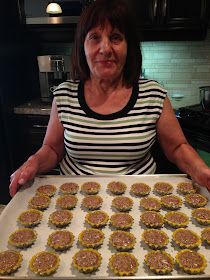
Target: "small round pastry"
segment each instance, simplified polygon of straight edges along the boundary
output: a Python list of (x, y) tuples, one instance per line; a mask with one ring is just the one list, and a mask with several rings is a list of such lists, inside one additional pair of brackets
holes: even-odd
[(32, 197), (29, 202), (29, 208), (41, 210), (44, 210), (48, 208), (50, 204), (51, 200), (48, 196), (44, 195), (37, 195), (33, 197)]
[(41, 211), (34, 209), (30, 209), (21, 213), (18, 217), (18, 219), (17, 219), (20, 224), (26, 227), (33, 227), (37, 225), (41, 222), (43, 215)]
[(60, 207), (62, 209), (69, 209), (67, 210), (73, 209), (76, 205), (78, 200), (76, 196), (74, 195), (63, 195), (58, 198), (57, 198), (56, 202), (56, 206)]
[(125, 191), (127, 187), (126, 184), (120, 181), (113, 181), (109, 183), (107, 187), (110, 192), (114, 194), (123, 194)]
[(43, 185), (39, 187), (38, 187), (36, 191), (36, 194), (39, 195), (45, 195), (51, 197), (56, 193), (57, 188), (53, 185)]
[(164, 208), (173, 210), (178, 209), (182, 206), (182, 199), (179, 197), (175, 195), (165, 195), (160, 198), (161, 204)]
[(65, 250), (71, 247), (74, 241), (74, 237), (73, 233), (67, 230), (59, 230), (52, 232), (49, 236), (47, 242), (48, 246), (56, 250)]
[(188, 194), (192, 193), (196, 193), (197, 189), (195, 186), (193, 186), (192, 182), (180, 182), (179, 184), (178, 182), (177, 188), (179, 192), (185, 195)]
[(154, 191), (160, 195), (167, 195), (172, 193), (173, 191), (173, 187), (170, 183), (166, 182), (158, 182), (156, 183), (155, 183), (154, 187)]
[(136, 238), (135, 237), (132, 233), (124, 231), (118, 230), (116, 231), (115, 231), (110, 235), (109, 240), (110, 243), (116, 250), (121, 251), (128, 251), (134, 248), (136, 242)]
[(131, 198), (123, 196), (118, 196), (120, 197), (115, 197), (112, 201), (112, 206), (114, 207), (119, 211), (123, 211), (121, 212), (128, 211), (132, 208), (133, 204), (133, 202)]
[(101, 197), (102, 196), (94, 195), (89, 195), (85, 197), (84, 197), (82, 201), (82, 206), (89, 210), (96, 210), (100, 208), (102, 206), (103, 200)]
[(79, 235), (78, 239), (81, 245), (88, 248), (96, 248), (100, 246), (103, 242), (104, 238), (104, 234), (101, 230), (93, 228), (89, 228), (82, 231)]
[(61, 210), (57, 210), (50, 214), (49, 219), (50, 223), (51, 223), (57, 227), (63, 227), (69, 225), (73, 217), (73, 214), (68, 210), (63, 209)]
[(82, 184), (81, 189), (84, 194), (88, 194), (90, 195), (97, 194), (99, 191), (101, 187), (99, 183), (92, 181), (88, 182), (86, 182)]
[(131, 186), (131, 190), (130, 192), (135, 195), (138, 196), (145, 196), (149, 194), (151, 190), (150, 186), (144, 183), (135, 183)]
[(90, 273), (98, 269), (98, 268), (101, 264), (101, 262), (102, 258), (100, 253), (97, 250), (93, 249), (85, 249), (78, 251), (73, 257), (73, 266), (81, 272), (86, 273)]
[(210, 227), (206, 228), (204, 228), (201, 233), (201, 237), (202, 241), (205, 241), (209, 246), (210, 244)]
[(44, 251), (41, 251), (33, 256), (30, 261), (29, 263), (29, 267), (32, 272), (41, 276), (46, 276), (51, 274), (55, 272), (59, 266), (60, 260), (59, 256), (56, 253)]
[(179, 267), (189, 274), (198, 274), (202, 273), (205, 269), (207, 265), (207, 263), (205, 257), (201, 254), (195, 251), (194, 251), (187, 249), (183, 249), (185, 250), (180, 250), (176, 255), (176, 261)]
[(175, 213), (175, 211), (171, 211), (171, 212), (166, 213), (164, 218), (166, 223), (172, 227), (175, 228), (186, 227), (188, 225), (189, 221), (189, 220), (188, 216), (184, 213), (176, 211)]
[(95, 210), (97, 211), (89, 212), (85, 217), (85, 221), (90, 225), (95, 228), (97, 228), (104, 227), (107, 223), (109, 219), (109, 217), (107, 213), (103, 211), (99, 210)]
[(159, 274), (168, 274), (173, 270), (174, 266), (174, 260), (172, 256), (164, 251), (158, 250), (152, 250), (148, 252), (145, 257), (145, 262), (146, 264), (154, 273)]
[(130, 253), (126, 252), (121, 252), (113, 254), (109, 260), (109, 266), (115, 275), (124, 276), (128, 276), (133, 275), (137, 272), (138, 266), (138, 261), (134, 255)]
[(167, 234), (164, 231), (156, 229), (146, 229), (148, 230), (144, 230), (144, 232), (142, 234), (142, 238), (144, 241), (150, 248), (155, 249), (162, 249), (167, 246), (167, 245), (169, 242), (169, 238)]
[(70, 183), (65, 183), (61, 185), (59, 190), (63, 195), (67, 195), (69, 194), (74, 195), (78, 192), (79, 188), (79, 185), (78, 184), (73, 182), (68, 182)]
[(143, 197), (145, 198), (141, 198), (140, 202), (140, 206), (144, 208), (145, 210), (149, 210), (158, 211), (160, 210), (161, 206), (160, 200), (154, 197)]
[(111, 216), (110, 221), (111, 225), (117, 229), (127, 229), (131, 228), (134, 220), (133, 220), (132, 216), (127, 213), (116, 213)]
[(161, 214), (156, 212), (157, 211), (146, 211), (142, 213), (140, 219), (143, 224), (148, 227), (153, 228), (159, 228), (163, 226), (164, 222), (164, 218)]
[(12, 233), (9, 237), (8, 243), (13, 246), (14, 246), (18, 248), (26, 248), (30, 246), (34, 243), (37, 238), (37, 233), (33, 229), (27, 228), (20, 228)]
[(192, 217), (199, 223), (203, 225), (210, 225), (210, 209), (208, 208), (197, 208), (192, 211)]
[(201, 240), (199, 236), (193, 231), (188, 229), (181, 228), (174, 230), (172, 237), (173, 241), (181, 248), (185, 248), (192, 249), (197, 247), (201, 244)]
[(191, 193), (193, 194), (188, 194), (185, 196), (185, 200), (187, 204), (191, 206), (196, 208), (205, 206), (208, 202), (208, 201), (207, 197), (204, 196), (200, 194), (196, 193)]
[(14, 272), (21, 266), (22, 262), (22, 256), (19, 252), (11, 250), (7, 250), (5, 251), (1, 251), (0, 254), (0, 275), (6, 275), (10, 274)]

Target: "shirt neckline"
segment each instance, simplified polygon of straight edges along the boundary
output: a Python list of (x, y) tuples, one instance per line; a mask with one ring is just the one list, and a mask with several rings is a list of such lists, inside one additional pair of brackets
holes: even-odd
[(132, 109), (136, 102), (138, 95), (139, 90), (138, 87), (138, 83), (136, 83), (133, 87), (131, 96), (127, 104), (120, 110), (116, 112), (110, 114), (106, 114), (106, 115), (98, 113), (94, 111), (87, 105), (84, 95), (84, 83), (80, 81), (79, 85), (78, 86), (78, 97), (79, 103), (82, 109), (86, 114), (88, 116), (96, 119), (105, 120), (109, 120), (123, 117)]

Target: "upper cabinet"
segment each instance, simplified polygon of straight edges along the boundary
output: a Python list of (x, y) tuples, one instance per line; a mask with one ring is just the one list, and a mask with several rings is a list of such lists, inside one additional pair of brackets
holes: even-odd
[[(123, 0), (128, 4), (136, 23), (140, 36), (140, 41), (171, 40), (204, 40), (206, 36), (210, 13), (209, 0)], [(75, 28), (81, 12), (87, 3), (95, 0), (56, 0), (62, 7), (63, 13), (55, 17), (53, 16), (49, 16), (46, 12), (46, 7), (49, 2), (48, 0), (18, 0), (23, 11), (22, 13), (25, 18), (25, 22), (28, 29), (35, 32), (41, 40), (52, 41), (72, 41), (74, 37)]]
[(125, 0), (136, 18), (137, 27), (141, 32), (143, 40), (201, 40), (205, 38), (207, 29), (210, 11), (207, 5), (208, 0), (139, 0)]

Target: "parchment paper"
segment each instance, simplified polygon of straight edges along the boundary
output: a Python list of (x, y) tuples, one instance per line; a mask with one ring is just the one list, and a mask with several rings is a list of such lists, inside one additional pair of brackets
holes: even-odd
[[(130, 231), (136, 236), (136, 243), (135, 248), (130, 252), (137, 257), (139, 264), (137, 273), (132, 277), (120, 277), (120, 278), (139, 279), (196, 279), (206, 278), (210, 279), (210, 246), (202, 244), (197, 251), (203, 254), (207, 261), (207, 267), (202, 275), (189, 275), (180, 270), (176, 266), (170, 275), (163, 276), (152, 273), (144, 264), (144, 257), (149, 250), (148, 246), (141, 240), (141, 234), (146, 227), (140, 223), (140, 216), (143, 210), (140, 207), (140, 199), (130, 194), (130, 188), (133, 183), (140, 182), (147, 183), (152, 189), (150, 196), (154, 196), (160, 198), (153, 190), (153, 185), (157, 182), (163, 181), (171, 183), (174, 187), (173, 194), (180, 196), (183, 201), (183, 206), (177, 211), (182, 211), (188, 215), (190, 219), (188, 228), (196, 232), (200, 235), (201, 231), (204, 227), (195, 222), (191, 217), (191, 212), (193, 208), (188, 206), (184, 202), (184, 196), (177, 192), (176, 185), (180, 182), (189, 181), (185, 175), (153, 175), (125, 176), (74, 176), (70, 177), (60, 176), (44, 176), (36, 177), (31, 187), (25, 186), (17, 193), (4, 210), (0, 218), (0, 251), (10, 249), (14, 249), (21, 252), (23, 256), (23, 260), (21, 268), (16, 272), (9, 276), (0, 276), (0, 278), (14, 279), (26, 279), (43, 278), (32, 273), (28, 268), (31, 257), (38, 252), (44, 250), (54, 250), (47, 246), (47, 239), (50, 233), (58, 228), (48, 223), (49, 215), (56, 210), (56, 200), (60, 194), (59, 189), (60, 185), (67, 182), (74, 182), (78, 183), (80, 187), (84, 182), (93, 181), (100, 183), (101, 187), (99, 194), (103, 199), (101, 210), (105, 211), (110, 216), (117, 211), (111, 207), (112, 199), (116, 196), (111, 194), (107, 190), (107, 184), (112, 181), (123, 181), (127, 186), (126, 192), (123, 195), (131, 197), (134, 203), (132, 209), (129, 213), (134, 219), (134, 223)], [(86, 275), (77, 271), (72, 265), (72, 256), (82, 247), (78, 242), (78, 236), (81, 231), (90, 226), (85, 223), (85, 215), (89, 212), (81, 206), (81, 202), (85, 195), (79, 191), (77, 194), (78, 202), (75, 208), (72, 210), (73, 216), (72, 222), (65, 229), (69, 230), (74, 234), (75, 238), (74, 244), (69, 250), (62, 252), (58, 252), (61, 261), (57, 272), (46, 279), (87, 278), (93, 278), (108, 279), (119, 278), (113, 275), (109, 268), (108, 263), (110, 256), (117, 252), (109, 243), (109, 236), (114, 229), (108, 223), (106, 227), (102, 229), (105, 235), (105, 239), (102, 246), (98, 250), (102, 256), (102, 263), (98, 271)], [(57, 187), (57, 191), (54, 197), (52, 197), (49, 208), (43, 211), (43, 218), (40, 224), (34, 228), (38, 234), (37, 240), (31, 247), (24, 249), (17, 249), (8, 244), (8, 238), (11, 233), (22, 226), (16, 221), (20, 213), (28, 209), (28, 202), (30, 198), (34, 196), (38, 186), (46, 184), (52, 184)], [(173, 229), (165, 225), (162, 229), (168, 234), (170, 241), (165, 251), (169, 253), (174, 257), (180, 249), (172, 243), (172, 237)], [(198, 192), (210, 198), (210, 195), (204, 187), (200, 187)], [(168, 211), (160, 209), (160, 213), (164, 215)], [(210, 208), (210, 202), (205, 206)]]

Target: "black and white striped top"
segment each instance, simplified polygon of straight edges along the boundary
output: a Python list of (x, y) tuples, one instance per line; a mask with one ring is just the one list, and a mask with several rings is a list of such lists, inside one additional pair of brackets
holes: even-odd
[(118, 175), (123, 174), (127, 175), (136, 174), (153, 174), (156, 169), (156, 164), (150, 153), (151, 147), (155, 141), (156, 137), (156, 123), (162, 111), (163, 103), (167, 93), (158, 83), (152, 80), (143, 79), (133, 88), (132, 97), (126, 106), (118, 112), (107, 115), (102, 115), (92, 111), (86, 104), (84, 96), (83, 85), (78, 81), (68, 81), (63, 83), (55, 90), (54, 94), (57, 106), (59, 118), (64, 127), (64, 138), (66, 153), (60, 164), (61, 174), (70, 175)]

